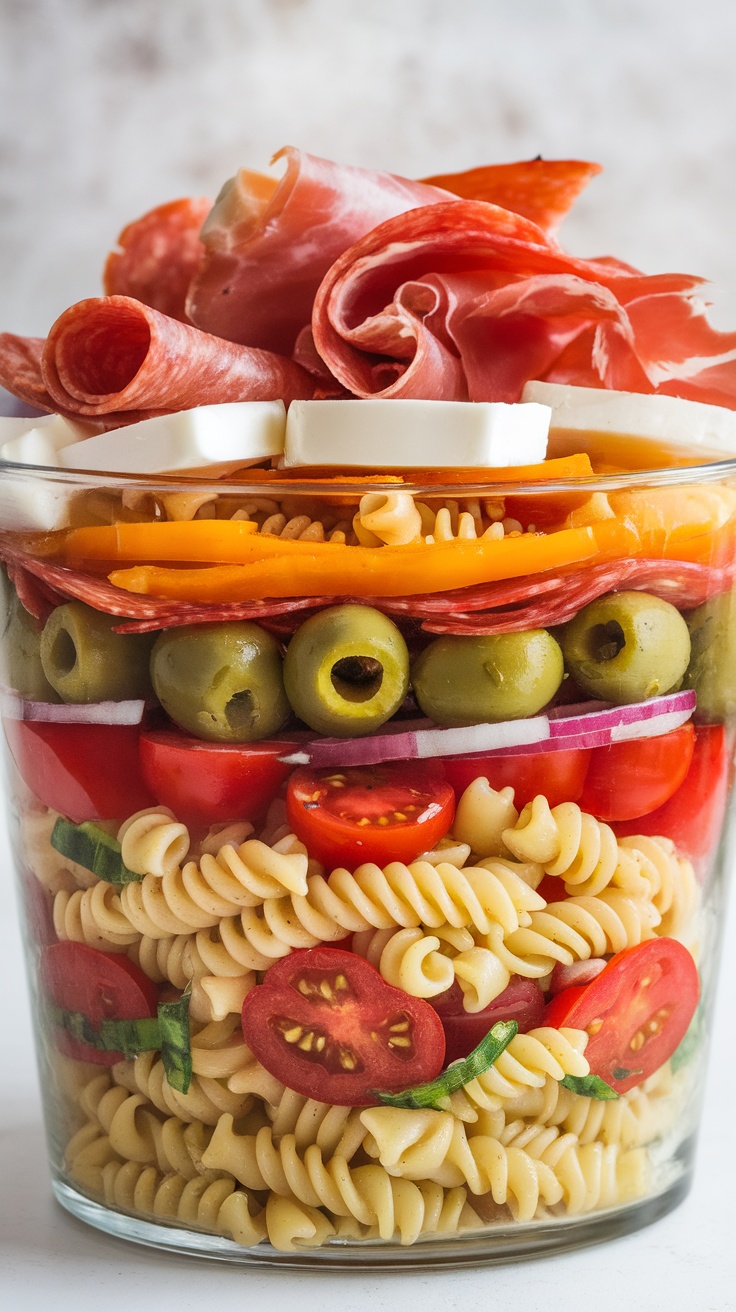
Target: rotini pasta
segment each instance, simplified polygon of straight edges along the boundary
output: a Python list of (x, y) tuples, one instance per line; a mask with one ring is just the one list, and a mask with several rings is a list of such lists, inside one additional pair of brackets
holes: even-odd
[[(445, 1201), (444, 1190), (431, 1187), (432, 1182), (423, 1181), (418, 1185), (391, 1177), (380, 1165), (365, 1165), (352, 1168), (344, 1157), (334, 1154), (326, 1160), (316, 1143), (309, 1144), (302, 1157), (297, 1150), (294, 1135), (285, 1135), (276, 1146), (270, 1129), (264, 1127), (256, 1136), (236, 1134), (231, 1116), (222, 1116), (202, 1161), (214, 1170), (230, 1170), (246, 1188), (257, 1190), (268, 1188), (273, 1196), (298, 1202), (308, 1208), (325, 1209), (334, 1217), (353, 1218), (365, 1227), (376, 1228), (381, 1239), (391, 1239), (398, 1233), (401, 1244), (413, 1243), (421, 1233), (427, 1233), (440, 1224)], [(461, 1189), (453, 1198), (450, 1210), (457, 1218), (455, 1229), (460, 1225), (465, 1201), (465, 1191)], [(446, 1213), (444, 1225), (449, 1225)]]
[(510, 934), (502, 942), (497, 934), (483, 936), (488, 945), (493, 948), (513, 973), (538, 977), (550, 971), (557, 961), (565, 964), (618, 952), (654, 937), (660, 918), (652, 902), (627, 896), (618, 890), (608, 888), (596, 896), (571, 897), (561, 902), (548, 904), (544, 910), (531, 913), (530, 924)]
[(128, 818), (119, 828), (117, 837), (121, 845), (122, 860), (129, 870), (143, 876), (151, 875), (162, 877), (176, 871), (189, 852), (190, 838), (188, 828), (176, 820), (169, 808), (154, 808), (141, 811)]

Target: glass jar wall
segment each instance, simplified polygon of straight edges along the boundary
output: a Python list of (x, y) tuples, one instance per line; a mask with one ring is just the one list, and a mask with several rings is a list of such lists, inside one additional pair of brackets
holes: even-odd
[[(63, 1206), (103, 1229), (155, 1245), (247, 1262), (346, 1265), (463, 1264), (574, 1246), (634, 1229), (669, 1210), (687, 1190), (706, 1054), (728, 855), (734, 709), (736, 474), (733, 463), (591, 477), (561, 457), (546, 482), (391, 481), (297, 481), (269, 470), (243, 483), (133, 480), (2, 467), (0, 553), (4, 563), (3, 710), (13, 842), (22, 897), (54, 1187)], [(28, 505), (48, 507), (50, 531), (29, 528)]]

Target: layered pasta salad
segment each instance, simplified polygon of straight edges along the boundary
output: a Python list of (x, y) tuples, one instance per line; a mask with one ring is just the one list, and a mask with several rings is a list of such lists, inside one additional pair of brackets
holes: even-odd
[(711, 326), (709, 287), (691, 275), (645, 275), (612, 257), (573, 258), (554, 230), (597, 166), (541, 159), (416, 181), (340, 165), (287, 148), (281, 178), (241, 170), (216, 199), (173, 200), (128, 225), (104, 268), (104, 293), (68, 308), (43, 340), (0, 333), (0, 382), (17, 400), (15, 416), (0, 420), (0, 556), (3, 572), (2, 704), (13, 842), (22, 893), (55, 1187), (63, 1204), (123, 1234), (208, 1251), (208, 1234), (257, 1254), (389, 1250), (453, 1238), (483, 1258), (505, 1245), (569, 1244), (570, 1227), (640, 1224), (674, 1205), (688, 1183), (717, 952), (736, 691), (736, 338)]

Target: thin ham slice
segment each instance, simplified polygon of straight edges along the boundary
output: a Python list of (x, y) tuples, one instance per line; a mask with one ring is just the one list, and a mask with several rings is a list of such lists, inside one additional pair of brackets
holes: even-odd
[(662, 391), (736, 408), (736, 334), (718, 332), (706, 317), (712, 290), (701, 279), (679, 274), (647, 277), (612, 259), (580, 260), (567, 256), (540, 228), (518, 215), (488, 203), (457, 201), (415, 210), (386, 221), (341, 255), (327, 274), (315, 298), (312, 326), (315, 348), (340, 383), (359, 397), (428, 398), (517, 401), (525, 381), (534, 379), (643, 392)]
[(385, 219), (417, 207), (448, 200), (448, 193), (429, 185), (393, 175), (334, 163), (288, 146), (276, 154), (273, 161), (286, 160), (286, 170), (281, 180), (243, 169), (223, 188), (201, 233), (207, 254), (191, 288), (187, 308), (192, 323), (229, 340), (291, 354), (298, 333), (310, 322), (314, 296), (324, 275), (343, 251)]
[(591, 162), (560, 160), (546, 160), (539, 157), (527, 161), (481, 166), (464, 172), (435, 176), (423, 179), (425, 183), (441, 188), (465, 199), (485, 201), (527, 217), (549, 234), (554, 232), (582, 190), (601, 170), (601, 166)]
[(103, 275), (104, 290), (107, 295), (125, 295), (136, 299), (168, 316), (189, 323), (185, 308), (189, 287), (204, 255), (204, 247), (198, 234), (212, 206), (211, 200), (204, 198), (182, 198), (156, 207), (125, 227), (118, 237), (118, 248), (108, 256)]
[(163, 314), (127, 296), (83, 300), (64, 312), (52, 327), (42, 355), (43, 380), (56, 407), (81, 416), (115, 416), (120, 422), (204, 405), (249, 400), (312, 398), (315, 383), (299, 365), (276, 354), (227, 342)]

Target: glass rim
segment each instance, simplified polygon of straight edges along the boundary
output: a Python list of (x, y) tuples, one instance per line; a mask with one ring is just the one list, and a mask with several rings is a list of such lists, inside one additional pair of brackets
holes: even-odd
[[(673, 465), (657, 468), (545, 480), (508, 480), (473, 482), (413, 482), (410, 470), (405, 471), (398, 483), (395, 474), (382, 478), (368, 472), (355, 476), (338, 474), (323, 478), (285, 477), (285, 471), (262, 471), (275, 477), (248, 481), (246, 468), (237, 480), (229, 473), (203, 478), (199, 473), (180, 471), (163, 475), (82, 470), (24, 463), (0, 459), (0, 479), (25, 479), (65, 486), (71, 491), (139, 491), (155, 495), (183, 492), (245, 497), (310, 496), (319, 498), (405, 491), (417, 496), (452, 500), (516, 496), (544, 496), (558, 494), (606, 492), (639, 488), (663, 488), (712, 482), (736, 475), (736, 456), (694, 465)], [(336, 485), (335, 476), (344, 480)]]

